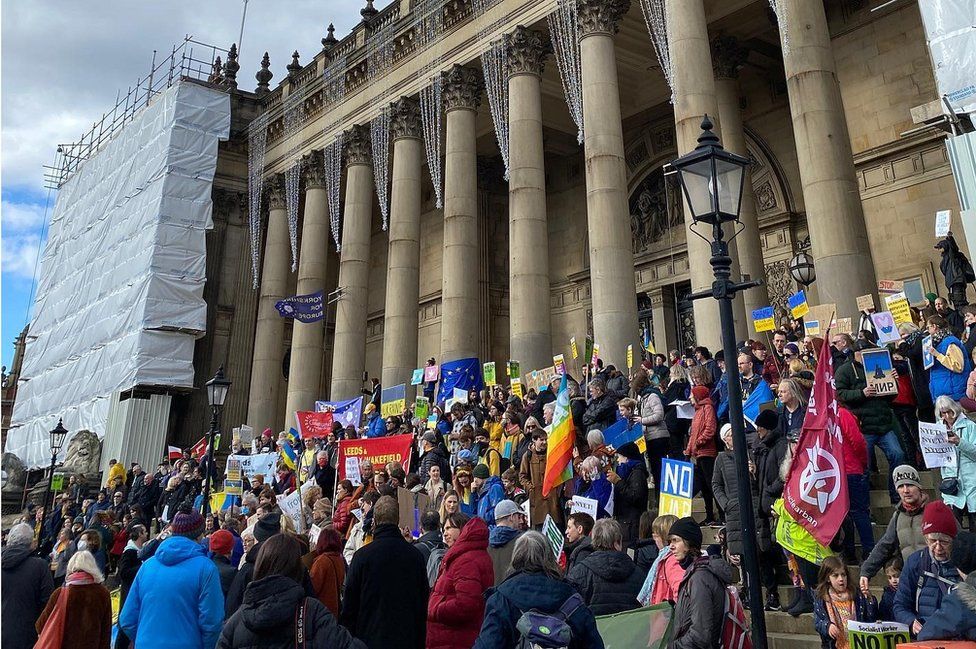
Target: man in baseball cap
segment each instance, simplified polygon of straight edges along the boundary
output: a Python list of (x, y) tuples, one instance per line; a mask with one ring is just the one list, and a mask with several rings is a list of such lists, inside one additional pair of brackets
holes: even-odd
[(492, 559), (496, 587), (505, 578), (511, 565), (512, 554), (514, 549), (515, 541), (523, 532), (526, 527), (526, 516), (524, 510), (512, 500), (505, 499), (500, 501), (494, 508), (495, 527), (490, 531), (488, 552)]

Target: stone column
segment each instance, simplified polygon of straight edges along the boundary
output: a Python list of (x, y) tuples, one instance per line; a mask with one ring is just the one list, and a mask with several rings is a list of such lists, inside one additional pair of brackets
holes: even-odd
[(583, 110), (587, 213), (594, 337), (606, 362), (626, 368), (626, 346), (633, 343), (638, 350), (636, 289), (618, 83), (613, 36), (630, 5), (630, 0), (578, 0), (579, 14)]
[[(703, 0), (664, 0), (668, 27), (668, 40), (674, 79), (674, 109), (678, 155), (683, 155), (695, 149), (704, 115), (708, 114), (714, 122), (718, 122), (718, 110)], [(711, 255), (711, 227), (702, 225), (692, 230), (693, 223), (688, 205), (683, 203), (692, 292), (710, 289), (715, 276), (709, 262)], [(695, 329), (698, 342), (714, 351), (722, 347), (718, 304), (716, 300), (707, 298), (694, 301)], [(737, 337), (742, 337), (748, 326), (740, 293), (733, 302), (733, 315)], [(737, 253), (734, 240), (728, 247), (733, 260), (732, 277), (738, 279)], [(731, 226), (726, 226), (727, 237), (732, 235)], [(714, 130), (718, 135), (719, 129), (717, 125)]]
[[(325, 281), (327, 266), (327, 255), (330, 238), (330, 226), (323, 157), (322, 151), (316, 150), (302, 157), (301, 167), (306, 186), (305, 202), (296, 292), (299, 296), (322, 291), (325, 303)], [(296, 425), (294, 412), (313, 409), (315, 400), (320, 397), (319, 388), (322, 360), (321, 350), (324, 332), (324, 320), (311, 323), (301, 323), (295, 319), (293, 326), (287, 398), (283, 429), (287, 430)], [(324, 304), (323, 312), (329, 307)]]
[[(728, 151), (748, 157), (742, 117), (739, 102), (739, 90), (738, 75), (748, 53), (733, 36), (721, 36), (712, 40), (712, 52), (719, 120), (721, 125), (722, 145)], [(758, 222), (757, 208), (752, 185), (750, 168), (746, 167), (741, 201), (740, 220), (744, 229), (735, 240), (739, 270), (743, 279), (765, 279), (765, 274)], [(744, 315), (748, 323), (747, 328), (749, 334), (755, 333), (751, 325), (751, 314), (753, 310), (770, 305), (767, 287), (764, 285), (742, 292)]]
[(821, 303), (835, 303), (839, 314), (857, 314), (856, 296), (876, 292), (875, 276), (853, 161), (852, 149), (839, 87), (823, 3), (804, 0), (784, 0), (778, 4), (789, 42), (783, 49), (786, 78), (807, 221), (816, 267), (816, 283)]
[(363, 387), (362, 375), (365, 370), (365, 356), (367, 313), (367, 300), (373, 196), (373, 177), (369, 127), (356, 125), (345, 134), (344, 151), (347, 171), (344, 210), (342, 223), (338, 286), (341, 294), (337, 303), (330, 396), (332, 400), (350, 399), (360, 395)]
[(552, 366), (547, 214), (541, 96), (541, 76), (548, 47), (539, 32), (518, 26), (512, 34), (506, 35), (509, 96), (510, 171), (509, 190), (510, 308), (510, 355), (529, 370)]
[(288, 275), (290, 264), (290, 242), (288, 228), (283, 174), (278, 174), (269, 180), (267, 187), (269, 215), (259, 294), (257, 321), (255, 329), (248, 412), (248, 423), (259, 432), (269, 427), (274, 430), (277, 425), (277, 406), (282, 370), (284, 321), (275, 307), (276, 302), (286, 297)]
[(419, 105), (416, 100), (404, 97), (392, 104), (391, 137), (393, 141), (393, 156), (389, 237), (383, 351), (382, 385), (388, 387), (409, 382), (418, 362), (419, 286), (419, 244), (420, 234), (422, 165), (423, 159), (422, 129)]
[(676, 348), (678, 339), (676, 313), (673, 291), (662, 287), (653, 289), (648, 293), (652, 306), (652, 316), (654, 327), (654, 341), (655, 351), (666, 355), (670, 349)]
[(443, 255), (443, 279), (441, 317), (441, 339), (440, 362), (478, 356), (481, 345), (478, 236), (477, 217), (477, 200), (476, 114), (481, 100), (482, 81), (480, 71), (456, 64), (444, 77), (443, 97), (446, 119)]

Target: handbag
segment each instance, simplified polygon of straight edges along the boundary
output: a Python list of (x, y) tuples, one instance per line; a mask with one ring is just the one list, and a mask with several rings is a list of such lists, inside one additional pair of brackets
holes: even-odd
[(939, 490), (942, 494), (952, 496), (958, 496), (960, 487), (958, 478), (960, 470), (960, 450), (957, 446), (956, 451), (956, 466), (955, 477), (943, 478), (939, 485)]

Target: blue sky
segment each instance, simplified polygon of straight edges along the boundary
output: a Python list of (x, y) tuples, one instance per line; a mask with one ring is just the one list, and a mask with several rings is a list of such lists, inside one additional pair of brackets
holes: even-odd
[[(43, 165), (52, 163), (57, 143), (75, 141), (114, 104), (115, 96), (148, 72), (153, 49), (166, 52), (190, 33), (197, 40), (225, 47), (238, 40), (243, 0), (213, 0), (205, 3), (174, 0), (163, 3), (145, 3), (128, 0), (101, 0), (97, 4), (64, 0), (13, 0), (0, 4), (0, 193), (0, 291), (0, 346), (3, 364), (9, 365), (13, 355), (13, 342), (25, 323), (39, 243), (45, 226), (45, 202), (48, 192), (43, 186)], [(365, 0), (291, 0), (287, 3), (249, 2), (238, 81), (243, 89), (252, 89), (262, 52), (269, 51), (275, 76), (272, 85), (283, 79), (292, 51), (299, 50), (305, 63), (319, 48), (329, 22), (334, 22), (340, 39), (358, 22)], [(50, 220), (57, 194), (52, 192), (46, 219)]]

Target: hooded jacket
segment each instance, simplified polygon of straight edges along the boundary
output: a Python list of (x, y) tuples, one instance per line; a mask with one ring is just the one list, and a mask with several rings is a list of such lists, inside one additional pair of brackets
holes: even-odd
[(5, 545), (0, 556), (0, 565), (2, 572), (2, 619), (3, 632), (0, 636), (0, 648), (5, 649), (19, 649), (33, 646), (37, 639), (34, 623), (44, 608), (54, 588), (52, 577), (48, 562), (39, 557), (31, 556), (31, 547), (27, 544)]
[(918, 641), (958, 639), (972, 641), (976, 641), (976, 573), (970, 573), (966, 580), (960, 583), (943, 599), (942, 607), (927, 620), (918, 636)]
[(462, 529), (459, 537), (445, 555), (441, 563), (440, 571), (428, 604), (427, 615), (427, 649), (451, 649), (455, 647), (470, 647), (477, 637), (483, 620), (485, 606), (484, 593), (495, 584), (493, 566), (487, 551), (489, 534), (487, 524), (480, 518), (472, 518)]
[(119, 626), (139, 649), (211, 649), (217, 642), (223, 621), (223, 597), (218, 569), (198, 542), (182, 536), (173, 536), (163, 541), (156, 550), (154, 555), (144, 563), (138, 572), (119, 616)]
[(635, 564), (626, 553), (614, 550), (598, 550), (576, 565), (566, 578), (577, 588), (594, 615), (606, 615), (638, 608), (637, 596), (643, 584), (645, 575)]
[(592, 430), (603, 430), (615, 423), (618, 417), (617, 404), (617, 397), (609, 392), (600, 397), (592, 399), (587, 406), (582, 417), (582, 423), (587, 433)]
[(716, 437), (717, 431), (717, 418), (710, 398), (707, 397), (696, 401), (695, 412), (691, 425), (691, 432), (686, 450), (685, 455), (691, 458), (706, 457), (716, 457), (717, 453)]
[(292, 649), (296, 646), (295, 634), (297, 629), (296, 614), (299, 605), (305, 603), (304, 626), (305, 646), (311, 649), (364, 649), (365, 645), (351, 636), (321, 602), (313, 598), (307, 598), (303, 588), (290, 578), (279, 574), (266, 577), (249, 584), (245, 593), (243, 605), (228, 621), (220, 636), (218, 649), (249, 649), (253, 648)]
[(477, 516), (481, 519), (485, 521), (489, 529), (493, 529), (496, 525), (494, 511), (497, 504), (506, 498), (503, 484), (498, 476), (491, 476), (486, 479), (478, 493), (477, 502)]
[(682, 649), (716, 647), (721, 644), (723, 624), (725, 617), (723, 613), (727, 586), (732, 582), (730, 565), (719, 557), (698, 557), (688, 569), (679, 588), (674, 614), (673, 633), (669, 649)]
[(493, 565), (494, 575), (494, 584), (500, 584), (505, 578), (511, 563), (515, 539), (522, 534), (522, 531), (507, 526), (497, 526), (489, 532), (489, 547), (488, 552)]
[[(521, 637), (515, 626), (523, 612), (533, 609), (548, 614), (556, 613), (568, 598), (577, 592), (569, 582), (536, 572), (518, 572), (511, 575), (497, 587), (488, 591), (484, 620), (473, 649), (515, 649)], [(593, 611), (581, 605), (567, 620), (574, 634), (568, 649), (604, 649), (604, 643), (597, 629)]]
[(863, 365), (852, 357), (849, 361), (835, 370), (836, 393), (839, 403), (847, 408), (859, 419), (863, 435), (883, 435), (889, 432), (898, 430), (898, 424), (891, 406), (894, 396), (874, 397), (867, 397), (862, 393), (867, 384)]

